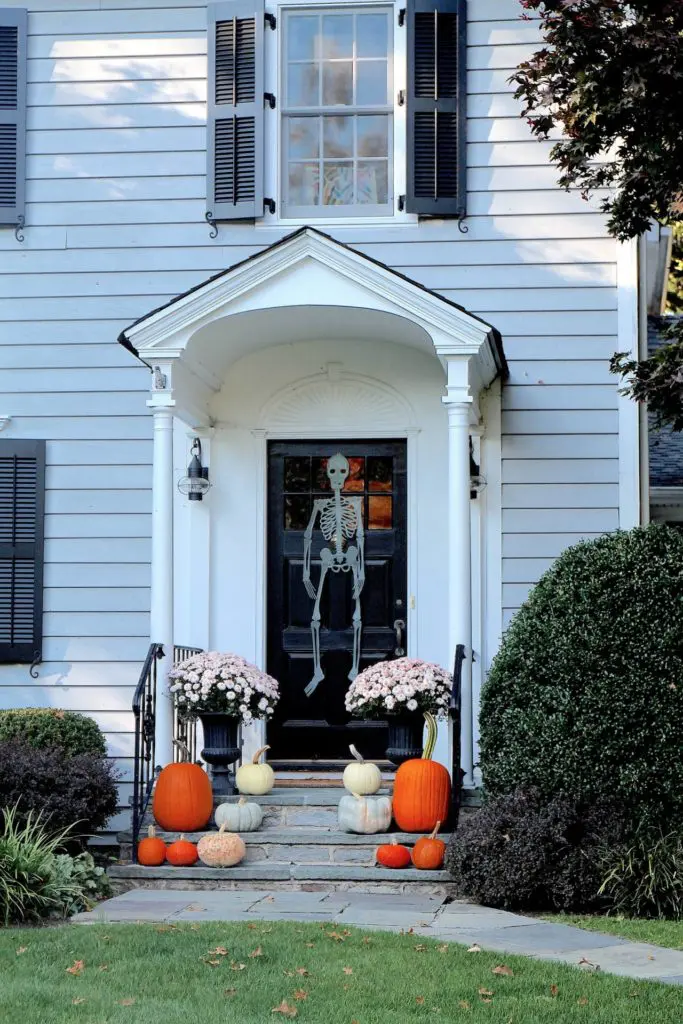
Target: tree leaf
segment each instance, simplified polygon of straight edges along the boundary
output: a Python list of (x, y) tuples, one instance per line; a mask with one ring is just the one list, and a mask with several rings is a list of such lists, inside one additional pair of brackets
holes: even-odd
[(557, 997), (559, 993), (559, 988), (556, 984), (552, 984), (550, 987), (550, 993), (553, 998)]
[(492, 969), (492, 973), (495, 975), (510, 977), (514, 976), (514, 973), (512, 969), (506, 965), (502, 964), (497, 966)]
[(76, 960), (71, 967), (66, 968), (66, 972), (74, 976), (80, 976), (83, 972), (85, 968), (85, 960)]
[(481, 952), (481, 948), (477, 943), (473, 943), (467, 950), (468, 953), (477, 953)]
[(293, 1018), (297, 1016), (298, 1010), (293, 1006), (289, 1004), (286, 1000), (284, 1000), (276, 1007), (272, 1008), (271, 1013), (274, 1014), (281, 1014), (289, 1018)]

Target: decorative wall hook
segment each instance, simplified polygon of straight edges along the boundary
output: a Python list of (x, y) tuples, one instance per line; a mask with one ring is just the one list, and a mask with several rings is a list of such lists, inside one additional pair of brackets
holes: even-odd
[(212, 211), (207, 211), (205, 214), (205, 219), (212, 229), (209, 235), (210, 238), (216, 238), (218, 235), (218, 226), (213, 214)]
[(25, 226), (25, 216), (20, 214), (17, 218), (17, 221), (14, 232), (16, 241), (21, 243), (26, 239), (23, 233), (23, 229)]

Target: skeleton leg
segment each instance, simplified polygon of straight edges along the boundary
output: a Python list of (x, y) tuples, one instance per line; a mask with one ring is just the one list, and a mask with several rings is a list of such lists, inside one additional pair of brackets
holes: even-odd
[(362, 621), (361, 616), (360, 593), (362, 586), (359, 574), (359, 565), (355, 561), (352, 565), (353, 583), (353, 593), (355, 597), (355, 604), (353, 616), (353, 655), (352, 666), (348, 676), (349, 681), (353, 681), (358, 674), (361, 649), (361, 639)]
[(314, 671), (311, 680), (304, 691), (308, 698), (315, 692), (318, 685), (324, 678), (324, 673), (321, 666), (320, 645), (320, 624), (321, 620), (320, 605), (325, 579), (329, 568), (329, 561), (323, 557), (321, 565), (321, 571), (311, 623), (311, 629), (313, 653), (313, 663)]

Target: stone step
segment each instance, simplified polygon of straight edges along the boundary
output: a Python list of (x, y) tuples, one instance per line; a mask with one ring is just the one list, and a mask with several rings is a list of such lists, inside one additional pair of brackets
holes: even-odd
[[(260, 830), (240, 834), (246, 845), (246, 856), (242, 863), (251, 864), (256, 862), (278, 864), (363, 864), (371, 866), (375, 863), (375, 853), (378, 846), (395, 838), (397, 842), (410, 847), (420, 838), (419, 834), (399, 833), (380, 833), (368, 835), (351, 834), (336, 830), (295, 828), (285, 829)], [(121, 860), (130, 863), (132, 836), (129, 832), (120, 834)], [(180, 833), (157, 830), (157, 835), (169, 843), (175, 841)], [(196, 844), (207, 832), (187, 833), (185, 837)], [(444, 834), (440, 837), (447, 843), (451, 836)]]
[(170, 866), (152, 867), (137, 865), (112, 865), (107, 870), (118, 891), (134, 888), (183, 889), (211, 890), (216, 889), (251, 889), (255, 888), (335, 891), (355, 888), (371, 892), (415, 892), (443, 895), (451, 894), (452, 884), (447, 871), (419, 871), (413, 868), (391, 870), (374, 865), (256, 863), (243, 864), (230, 868), (211, 868), (200, 866), (178, 868)]

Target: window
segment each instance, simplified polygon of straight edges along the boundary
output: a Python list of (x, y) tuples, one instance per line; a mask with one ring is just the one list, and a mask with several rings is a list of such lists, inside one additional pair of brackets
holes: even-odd
[[(466, 0), (405, 0), (405, 9), (396, 4), (312, 0), (311, 6), (295, 6), (292, 0), (224, 0), (208, 5), (207, 219), (214, 227), (218, 221), (259, 220), (267, 210), (279, 218), (303, 222), (319, 219), (392, 216), (395, 208), (422, 217), (465, 217), (465, 92)], [(405, 78), (394, 79), (393, 50), (405, 53)], [(399, 91), (403, 96), (394, 133), (394, 105)], [(393, 168), (399, 169), (396, 188)]]
[(393, 95), (392, 70), (392, 27), (389, 9), (371, 8), (348, 11), (338, 8), (285, 12), (282, 69), (282, 134), (284, 215), (288, 217), (363, 215), (378, 215), (394, 212), (391, 176)]

